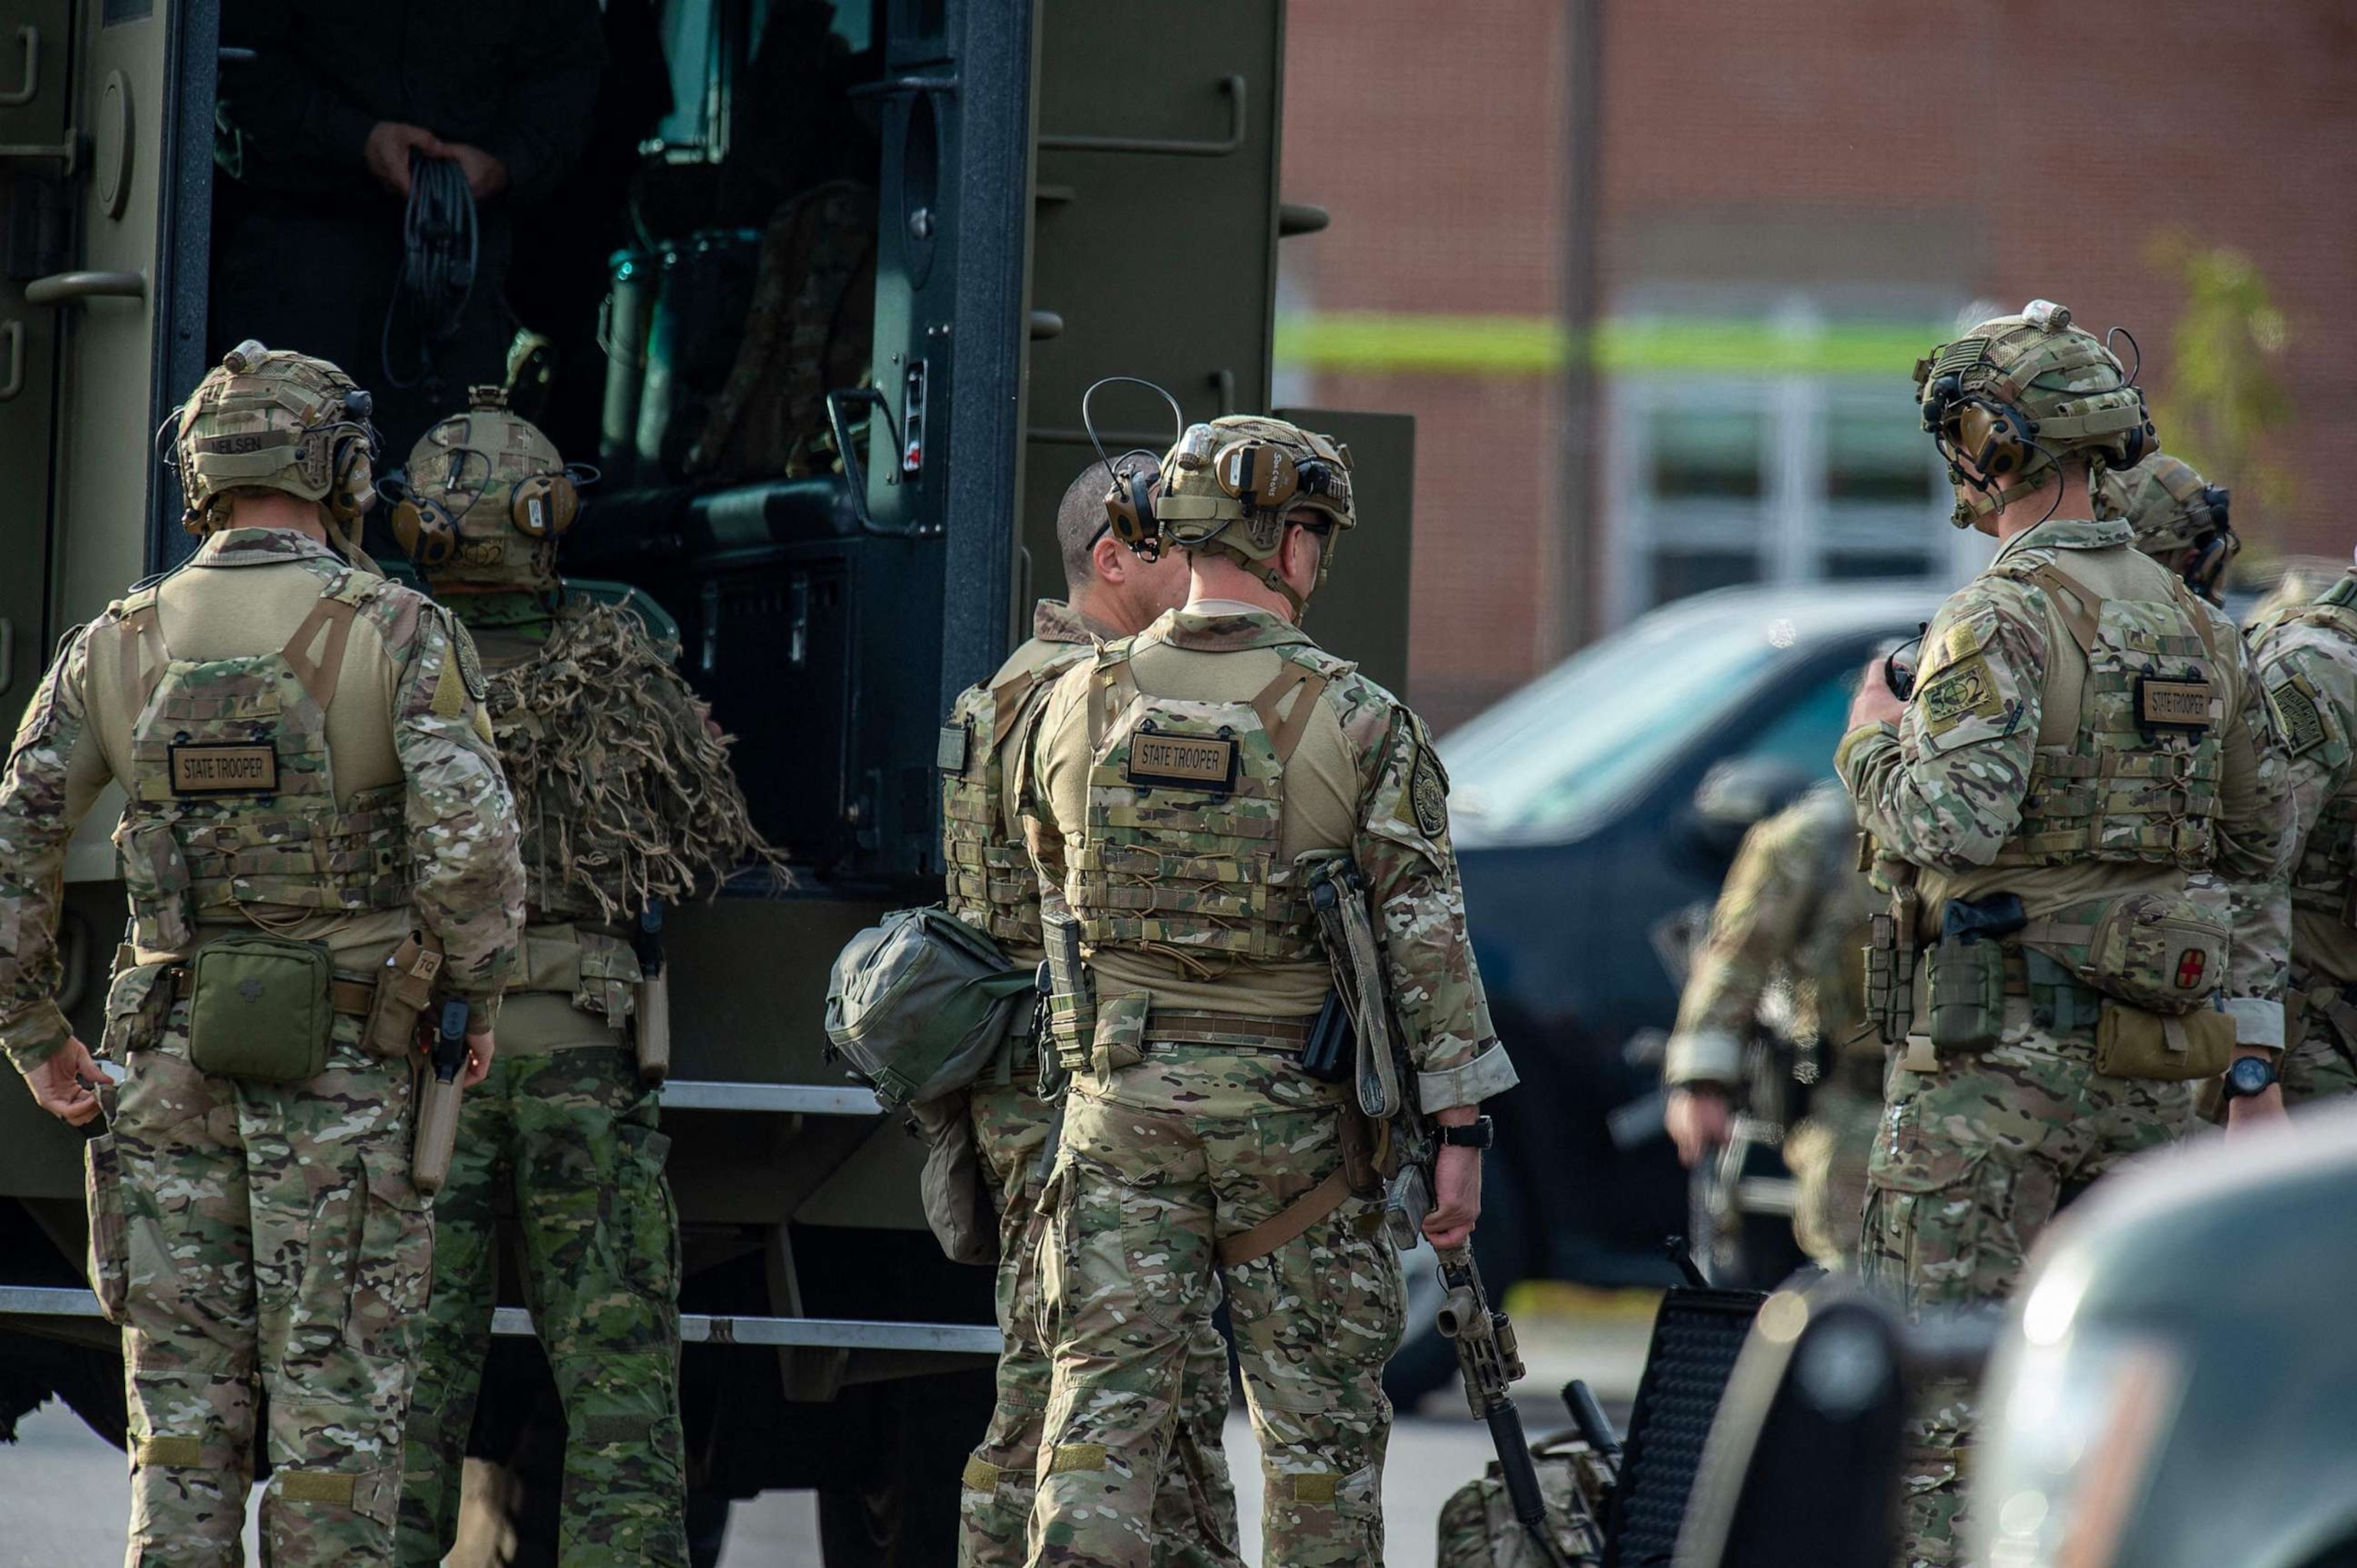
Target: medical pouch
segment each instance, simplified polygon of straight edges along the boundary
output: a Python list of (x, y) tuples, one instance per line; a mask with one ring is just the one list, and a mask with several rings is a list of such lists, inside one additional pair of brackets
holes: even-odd
[(2141, 891), (2073, 904), (2031, 920), (2019, 934), (2024, 944), (2058, 961), (2085, 984), (2130, 1006), (2165, 1015), (2185, 1015), (2202, 1007), (2225, 979), (2230, 940), (2226, 926), (2185, 895)]
[(317, 1076), (325, 1068), (334, 1019), (330, 996), (332, 963), (325, 946), (254, 932), (223, 937), (199, 950), (192, 959), (188, 1047), (192, 1064), (204, 1073), (260, 1081), (298, 1081)]

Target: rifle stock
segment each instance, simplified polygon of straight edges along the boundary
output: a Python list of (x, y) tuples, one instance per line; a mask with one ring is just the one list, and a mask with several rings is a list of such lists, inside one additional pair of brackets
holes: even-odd
[(658, 1085), (667, 1079), (673, 1057), (667, 970), (664, 956), (662, 932), (665, 909), (660, 901), (651, 901), (640, 915), (633, 940), (642, 976), (637, 997), (636, 1056), (641, 1081)]

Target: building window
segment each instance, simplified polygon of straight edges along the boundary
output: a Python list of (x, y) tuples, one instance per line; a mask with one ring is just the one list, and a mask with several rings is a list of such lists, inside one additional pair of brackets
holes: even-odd
[(1619, 370), (1609, 383), (1606, 426), (1611, 623), (1617, 625), (1669, 600), (1727, 585), (1903, 578), (1943, 583), (1958, 581), (1986, 559), (1986, 543), (1945, 526), (1953, 500), (1943, 461), (1924, 434), (1906, 376), (1843, 373), (1706, 374), (1682, 369), (1654, 372), (1641, 368)]

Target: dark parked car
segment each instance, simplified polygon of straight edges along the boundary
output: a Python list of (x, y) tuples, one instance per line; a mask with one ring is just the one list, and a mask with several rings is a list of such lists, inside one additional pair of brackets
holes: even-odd
[(1518, 1277), (1566, 1278), (1603, 1284), (1667, 1281), (1662, 1239), (1686, 1229), (1686, 1181), (1660, 1127), (1658, 1067), (1629, 1043), (1673, 1024), (1679, 989), (1659, 940), (1665, 924), (1715, 898), (1737, 837), (1695, 811), (1696, 788), (1715, 767), (1734, 760), (1781, 765), (1795, 777), (1828, 778), (1859, 666), (1878, 646), (1915, 633), (1940, 596), (1922, 583), (1862, 582), (1804, 587), (1726, 589), (1667, 605), (1544, 675), (1441, 740), (1473, 935), (1498, 1027), (1512, 1047), (1523, 1085), (1497, 1106), (1501, 1135), (1484, 1197), (1483, 1260), (1497, 1289)]

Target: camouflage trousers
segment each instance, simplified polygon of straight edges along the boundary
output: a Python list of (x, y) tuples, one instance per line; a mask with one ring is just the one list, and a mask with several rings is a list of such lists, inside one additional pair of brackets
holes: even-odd
[(263, 1562), (276, 1567), (393, 1563), (403, 1423), (412, 1388), (414, 1321), (425, 1304), (432, 1243), (425, 1203), (408, 1176), (412, 1069), (361, 1051), (357, 1019), (338, 1016), (325, 1070), (308, 1080), (274, 1084), (202, 1074), (188, 1059), (185, 1000), (156, 1036), (110, 1046), (126, 1069), (110, 1133), (90, 1144), (89, 1167), (99, 1294), (124, 1326), (133, 1499), (125, 1565), (239, 1565), (255, 1439), (257, 1393), (266, 1397), (269, 1477), (259, 1511)]
[(411, 1568), (438, 1563), (456, 1536), (462, 1465), (489, 1343), (498, 1273), (495, 1198), (511, 1194), (524, 1251), (524, 1291), (568, 1423), (558, 1556), (566, 1568), (650, 1564), (685, 1568), (684, 1472), (677, 1380), (678, 1230), (663, 1169), (670, 1139), (656, 1129), (655, 1101), (627, 1050), (606, 1045), (495, 1058), (488, 1079), (465, 1095), (449, 1178), (436, 1200), (435, 1291), (422, 1341), (416, 1394), (407, 1434), (400, 1560)]
[(1869, 1165), (1881, 1120), (1882, 1100), (1858, 1093), (1836, 1079), (1827, 1079), (1812, 1094), (1808, 1115), (1787, 1134), (1782, 1154), (1798, 1187), (1793, 1225), (1795, 1239), (1811, 1258), (1828, 1271), (1857, 1270)]
[[(2063, 1203), (2125, 1160), (2182, 1137), (2192, 1121), (2193, 1084), (2113, 1078), (2094, 1072), (2090, 1042), (2021, 1027), (1985, 1052), (1943, 1058), (1935, 1072), (1914, 1072), (1895, 1062), (1887, 1081), (1887, 1106), (1869, 1169), (1861, 1263), (1865, 1280), (1899, 1298), (1910, 1316), (2003, 1301), (2020, 1279), (2029, 1248)], [(1956, 1563), (1967, 1500), (1964, 1483), (1976, 1414), (1969, 1380), (1926, 1384), (1910, 1423), (1900, 1568), (1939, 1568)]]
[[(1043, 1319), (1040, 1252), (1049, 1223), (1038, 1206), (1044, 1181), (1040, 1167), (1053, 1112), (1025, 1081), (1031, 1073), (1018, 1064), (1008, 1084), (976, 1083), (972, 1091), (972, 1123), (998, 1197), (1000, 1255), (996, 1279), (996, 1316), (1006, 1345), (997, 1366), (997, 1401), (989, 1427), (964, 1470), (959, 1562), (965, 1568), (1019, 1568), (1027, 1557), (1027, 1529), (1038, 1487), (1037, 1467), (1050, 1387), (1053, 1345)], [(1229, 1564), (1238, 1563), (1236, 1508), (1222, 1444), (1229, 1399), (1229, 1359), (1225, 1342), (1211, 1321), (1207, 1298), (1203, 1315), (1189, 1330), (1178, 1416), (1152, 1509), (1155, 1564)]]
[(1154, 1560), (1155, 1504), (1180, 1410), (1193, 1330), (1222, 1279), (1265, 1479), (1263, 1562), (1299, 1568), (1378, 1563), (1383, 1560), (1382, 1468), (1392, 1417), (1379, 1378), (1401, 1335), (1405, 1294), (1397, 1256), (1376, 1235), (1372, 1205), (1352, 1199), (1268, 1254), (1222, 1268), (1217, 1245), (1272, 1218), (1340, 1168), (1343, 1087), (1311, 1080), (1287, 1055), (1240, 1047), (1153, 1045), (1137, 1064), (1080, 1079), (1068, 1097), (1061, 1144), (1042, 1205), (1050, 1216), (1042, 1290), (1057, 1342), (1029, 1560), (1044, 1568), (1144, 1568)]
[[(2319, 982), (2318, 991), (2298, 993), (2300, 1004), (2291, 1019), (2292, 1040), (2279, 1060), (2279, 1072), (2285, 1103), (2291, 1107), (2357, 1092), (2357, 1013), (2330, 983)], [(2341, 1013), (2338, 1021), (2328, 1009)]]

